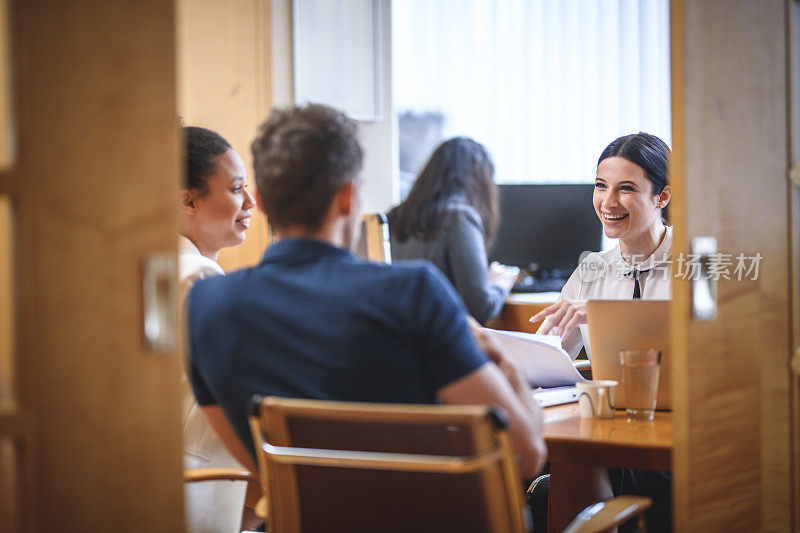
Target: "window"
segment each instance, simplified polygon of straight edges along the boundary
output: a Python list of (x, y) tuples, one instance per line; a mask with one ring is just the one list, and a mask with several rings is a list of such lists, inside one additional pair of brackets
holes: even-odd
[(495, 161), (497, 183), (592, 183), (597, 157), (607, 144), (620, 135), (641, 131), (658, 135), (671, 145), (669, 46), (669, 0), (425, 0), (393, 1), (394, 97), (399, 124), (401, 188), (403, 198), (415, 176), (439, 142), (456, 135), (470, 136), (487, 146)]

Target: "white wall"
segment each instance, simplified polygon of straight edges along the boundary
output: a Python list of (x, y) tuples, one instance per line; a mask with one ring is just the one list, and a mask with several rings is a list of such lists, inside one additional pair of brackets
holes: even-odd
[[(361, 142), (365, 153), (364, 167), (362, 174), (365, 179), (363, 194), (363, 210), (367, 212), (385, 211), (399, 199), (397, 132), (396, 119), (392, 103), (392, 35), (391, 28), (392, 0), (377, 0), (381, 10), (381, 22), (380, 35), (382, 47), (381, 54), (381, 83), (382, 99), (381, 120), (360, 123)], [(294, 104), (293, 87), (292, 16), (292, 0), (272, 0), (272, 27), (271, 38), (272, 60), (273, 102), (274, 107), (286, 107)]]

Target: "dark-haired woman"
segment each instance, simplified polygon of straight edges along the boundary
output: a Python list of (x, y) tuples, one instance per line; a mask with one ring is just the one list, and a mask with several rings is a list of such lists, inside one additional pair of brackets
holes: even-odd
[(671, 274), (670, 251), (672, 240), (672, 227), (666, 225), (665, 210), (670, 200), (670, 187), (668, 183), (668, 160), (670, 152), (666, 144), (656, 136), (644, 133), (638, 133), (621, 137), (612, 142), (602, 153), (598, 161), (593, 198), (594, 207), (607, 237), (617, 239), (619, 244), (610, 250), (589, 254), (570, 277), (556, 303), (531, 318), (534, 322), (547, 317), (538, 333), (556, 333), (561, 335), (563, 348), (576, 357), (586, 338), (586, 301), (592, 299), (628, 299), (667, 300), (671, 298)]
[(225, 139), (215, 132), (200, 127), (184, 127), (183, 131), (185, 142), (185, 184), (179, 194), (181, 221), (179, 266), (182, 295), (197, 279), (225, 273), (216, 262), (220, 249), (241, 244), (245, 239), (255, 201), (246, 188), (246, 170), (242, 159)]
[[(590, 299), (630, 299), (667, 300), (671, 298), (671, 272), (670, 251), (672, 240), (672, 228), (666, 225), (665, 209), (670, 201), (670, 187), (668, 181), (668, 162), (670, 150), (662, 140), (650, 134), (640, 133), (617, 138), (603, 151), (598, 161), (593, 203), (607, 237), (618, 239), (618, 244), (613, 249), (588, 255), (572, 275), (563, 289), (557, 303), (532, 317), (531, 322), (547, 317), (538, 333), (561, 333), (563, 347), (575, 357), (586, 339), (586, 301)], [(550, 519), (554, 530), (563, 529), (585, 505), (621, 494), (641, 494), (653, 498), (653, 506), (646, 514), (648, 531), (670, 531), (671, 516), (670, 511), (671, 478), (669, 473), (624, 469), (578, 468), (561, 465), (551, 465), (551, 475), (559, 480), (550, 491)]]
[[(195, 280), (224, 274), (223, 268), (216, 262), (220, 249), (243, 243), (255, 202), (246, 188), (246, 170), (242, 159), (225, 139), (215, 132), (200, 127), (184, 127), (183, 131), (185, 147), (185, 182), (179, 193), (181, 232), (179, 239), (179, 278), (182, 301)], [(246, 488), (243, 484), (224, 481), (187, 484), (185, 492), (187, 531), (194, 532), (214, 531), (219, 532), (239, 531)], [(197, 405), (188, 383), (184, 383), (183, 427), (184, 449), (184, 467), (189, 468), (222, 467), (241, 468), (238, 462), (230, 455)]]
[(488, 152), (480, 143), (466, 137), (456, 137), (441, 144), (434, 152), (413, 186), (407, 199), (388, 214), (393, 260), (414, 259), (427, 259), (434, 263), (447, 277), (460, 295), (470, 314), (481, 323), (485, 323), (499, 313), (518, 273), (518, 269), (494, 264), (489, 268), (486, 251), (494, 237), (498, 223), (497, 187), (493, 180), (494, 167)]

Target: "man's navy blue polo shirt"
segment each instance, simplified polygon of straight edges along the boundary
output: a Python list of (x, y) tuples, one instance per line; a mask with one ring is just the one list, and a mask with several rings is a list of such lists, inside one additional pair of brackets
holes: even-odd
[(189, 295), (190, 378), (199, 405), (220, 405), (243, 442), (254, 452), (246, 414), (247, 401), (255, 394), (330, 400), (405, 403), (436, 403), (436, 391), (476, 370), (488, 360), (475, 344), (465, 320), (466, 310), (447, 280), (431, 265), (423, 262), (391, 266), (364, 262), (343, 249), (312, 239), (284, 239), (269, 248), (258, 266), (223, 276), (197, 281)]

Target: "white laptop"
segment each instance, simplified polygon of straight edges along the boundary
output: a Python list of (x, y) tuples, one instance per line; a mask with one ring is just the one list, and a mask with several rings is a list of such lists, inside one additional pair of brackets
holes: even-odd
[(592, 300), (587, 303), (587, 317), (591, 359), (592, 375), (594, 380), (608, 379), (620, 381), (616, 399), (616, 408), (625, 408), (625, 398), (621, 380), (621, 370), (619, 358), (620, 350), (653, 348), (662, 351), (656, 410), (667, 410), (672, 408), (669, 333), (669, 301), (621, 300)]

